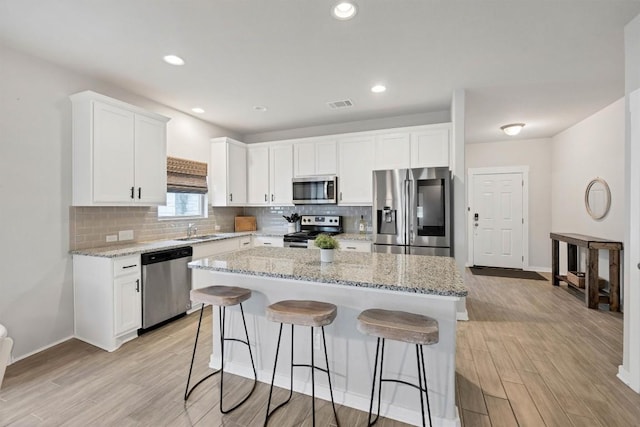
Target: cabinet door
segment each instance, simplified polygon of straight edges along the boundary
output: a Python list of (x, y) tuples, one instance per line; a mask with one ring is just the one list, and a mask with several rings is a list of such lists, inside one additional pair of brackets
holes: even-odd
[(319, 141), (315, 143), (315, 162), (316, 164), (315, 169), (317, 175), (337, 175), (337, 144), (336, 140), (328, 140), (326, 141)]
[(264, 205), (268, 204), (270, 200), (269, 189), (269, 147), (264, 146), (253, 148), (251, 147), (247, 148), (247, 176), (248, 180), (247, 191), (247, 200), (249, 204), (256, 205)]
[(228, 144), (227, 172), (228, 178), (228, 199), (229, 205), (242, 205), (246, 204), (247, 198), (247, 189), (246, 148), (235, 144)]
[(338, 181), (339, 199), (339, 204), (344, 205), (356, 205), (361, 204), (370, 205), (372, 202), (372, 190), (373, 180), (372, 175), (374, 156), (374, 141), (373, 137), (362, 137), (339, 140), (339, 177)]
[(128, 275), (114, 279), (114, 335), (118, 336), (141, 327), (141, 305), (140, 280), (138, 275)]
[(377, 170), (396, 169), (409, 168), (411, 163), (410, 160), (411, 152), (410, 135), (407, 133), (395, 133), (376, 136), (375, 153), (375, 161), (374, 168)]
[(270, 204), (279, 206), (286, 205), (292, 205), (292, 189), (293, 167), (293, 149), (292, 145), (278, 145), (270, 147)]
[(135, 115), (135, 201), (142, 205), (164, 205), (166, 201), (166, 181), (167, 177), (166, 164), (166, 134), (165, 123), (145, 116)]
[(296, 143), (294, 146), (294, 159), (295, 177), (314, 175), (316, 174), (316, 161), (315, 142), (305, 142), (303, 143)]
[(126, 110), (94, 101), (93, 114), (94, 114), (93, 131), (93, 201), (99, 203), (122, 203), (129, 204), (133, 203), (132, 192), (134, 185), (134, 114)]
[(445, 128), (413, 132), (411, 135), (411, 166), (412, 168), (449, 166), (449, 129)]

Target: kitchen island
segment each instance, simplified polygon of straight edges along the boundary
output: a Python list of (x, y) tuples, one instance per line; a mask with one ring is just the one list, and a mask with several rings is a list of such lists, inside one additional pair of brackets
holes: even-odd
[[(338, 403), (368, 412), (375, 351), (375, 338), (361, 334), (356, 327), (358, 314), (365, 309), (376, 308), (407, 311), (427, 315), (439, 321), (440, 343), (424, 347), (431, 408), (435, 426), (460, 426), (455, 396), (456, 302), (468, 294), (453, 258), (372, 253), (337, 252), (334, 263), (321, 263), (319, 251), (284, 248), (254, 248), (192, 261), (189, 266), (209, 276), (211, 285), (221, 284), (246, 287), (253, 291), (252, 298), (243, 303), (260, 382), (270, 382), (279, 325), (268, 321), (264, 316), (266, 306), (284, 299), (309, 299), (334, 303), (339, 307), (335, 322), (325, 328), (334, 395)], [(420, 420), (420, 403), (417, 392), (409, 386), (386, 383), (382, 397), (381, 415), (417, 425)], [(414, 346), (387, 340), (385, 359), (385, 376), (418, 382)], [(225, 370), (250, 378), (252, 373), (246, 350), (240, 346), (225, 346)], [(296, 363), (306, 363), (310, 358), (310, 335), (300, 328), (296, 335)], [(310, 373), (297, 369), (294, 384), (295, 391), (311, 394)], [(238, 307), (230, 307), (227, 336), (241, 334), (242, 328)], [(210, 362), (212, 368), (220, 368), (218, 315), (213, 315), (214, 347)], [(276, 385), (288, 388), (288, 361), (280, 357)], [(326, 377), (316, 374), (316, 396), (329, 400)], [(313, 338), (316, 351), (322, 350), (318, 334)], [(283, 354), (289, 354), (285, 346)]]

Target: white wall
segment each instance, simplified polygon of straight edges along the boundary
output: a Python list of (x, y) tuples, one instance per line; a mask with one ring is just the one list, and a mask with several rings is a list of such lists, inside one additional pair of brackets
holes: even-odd
[(550, 271), (551, 265), (551, 255), (549, 235), (551, 228), (551, 139), (532, 139), (526, 140), (501, 141), (466, 145), (466, 164), (467, 168), (517, 166), (529, 166), (529, 246), (529, 269), (536, 270)]
[(226, 131), (113, 86), (70, 71), (52, 64), (0, 46), (0, 237), (0, 323), (4, 324), (15, 341), (14, 358), (19, 358), (71, 336), (73, 332), (72, 265), (68, 252), (69, 230), (69, 208), (71, 200), (71, 108), (68, 94), (90, 89), (171, 117), (168, 127), (168, 151), (173, 155), (199, 160), (208, 160), (208, 138), (231, 134)]
[[(625, 159), (624, 155), (625, 125), (624, 99), (621, 99), (552, 138), (551, 148), (552, 202), (551, 232), (571, 232), (620, 241), (624, 241), (625, 195)], [(586, 211), (584, 200), (585, 189), (590, 181), (597, 177), (606, 179), (611, 191), (611, 208), (609, 214), (600, 221), (593, 220)], [(600, 251), (600, 275), (608, 279), (608, 254), (604, 251)], [(566, 271), (566, 251), (561, 247), (560, 268), (562, 272)]]

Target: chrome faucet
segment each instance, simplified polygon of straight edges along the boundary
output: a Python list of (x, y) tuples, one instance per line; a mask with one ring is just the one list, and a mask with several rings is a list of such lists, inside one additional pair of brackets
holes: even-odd
[(197, 228), (195, 224), (193, 223), (189, 223), (188, 226), (187, 232), (187, 236), (188, 238), (195, 237), (197, 233)]

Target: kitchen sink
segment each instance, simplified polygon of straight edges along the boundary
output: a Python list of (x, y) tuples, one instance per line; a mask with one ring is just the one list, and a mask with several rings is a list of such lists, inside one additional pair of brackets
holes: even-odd
[(180, 238), (175, 239), (175, 240), (182, 241), (201, 241), (216, 238), (220, 236), (216, 234), (209, 234), (207, 235), (203, 235), (190, 237)]

